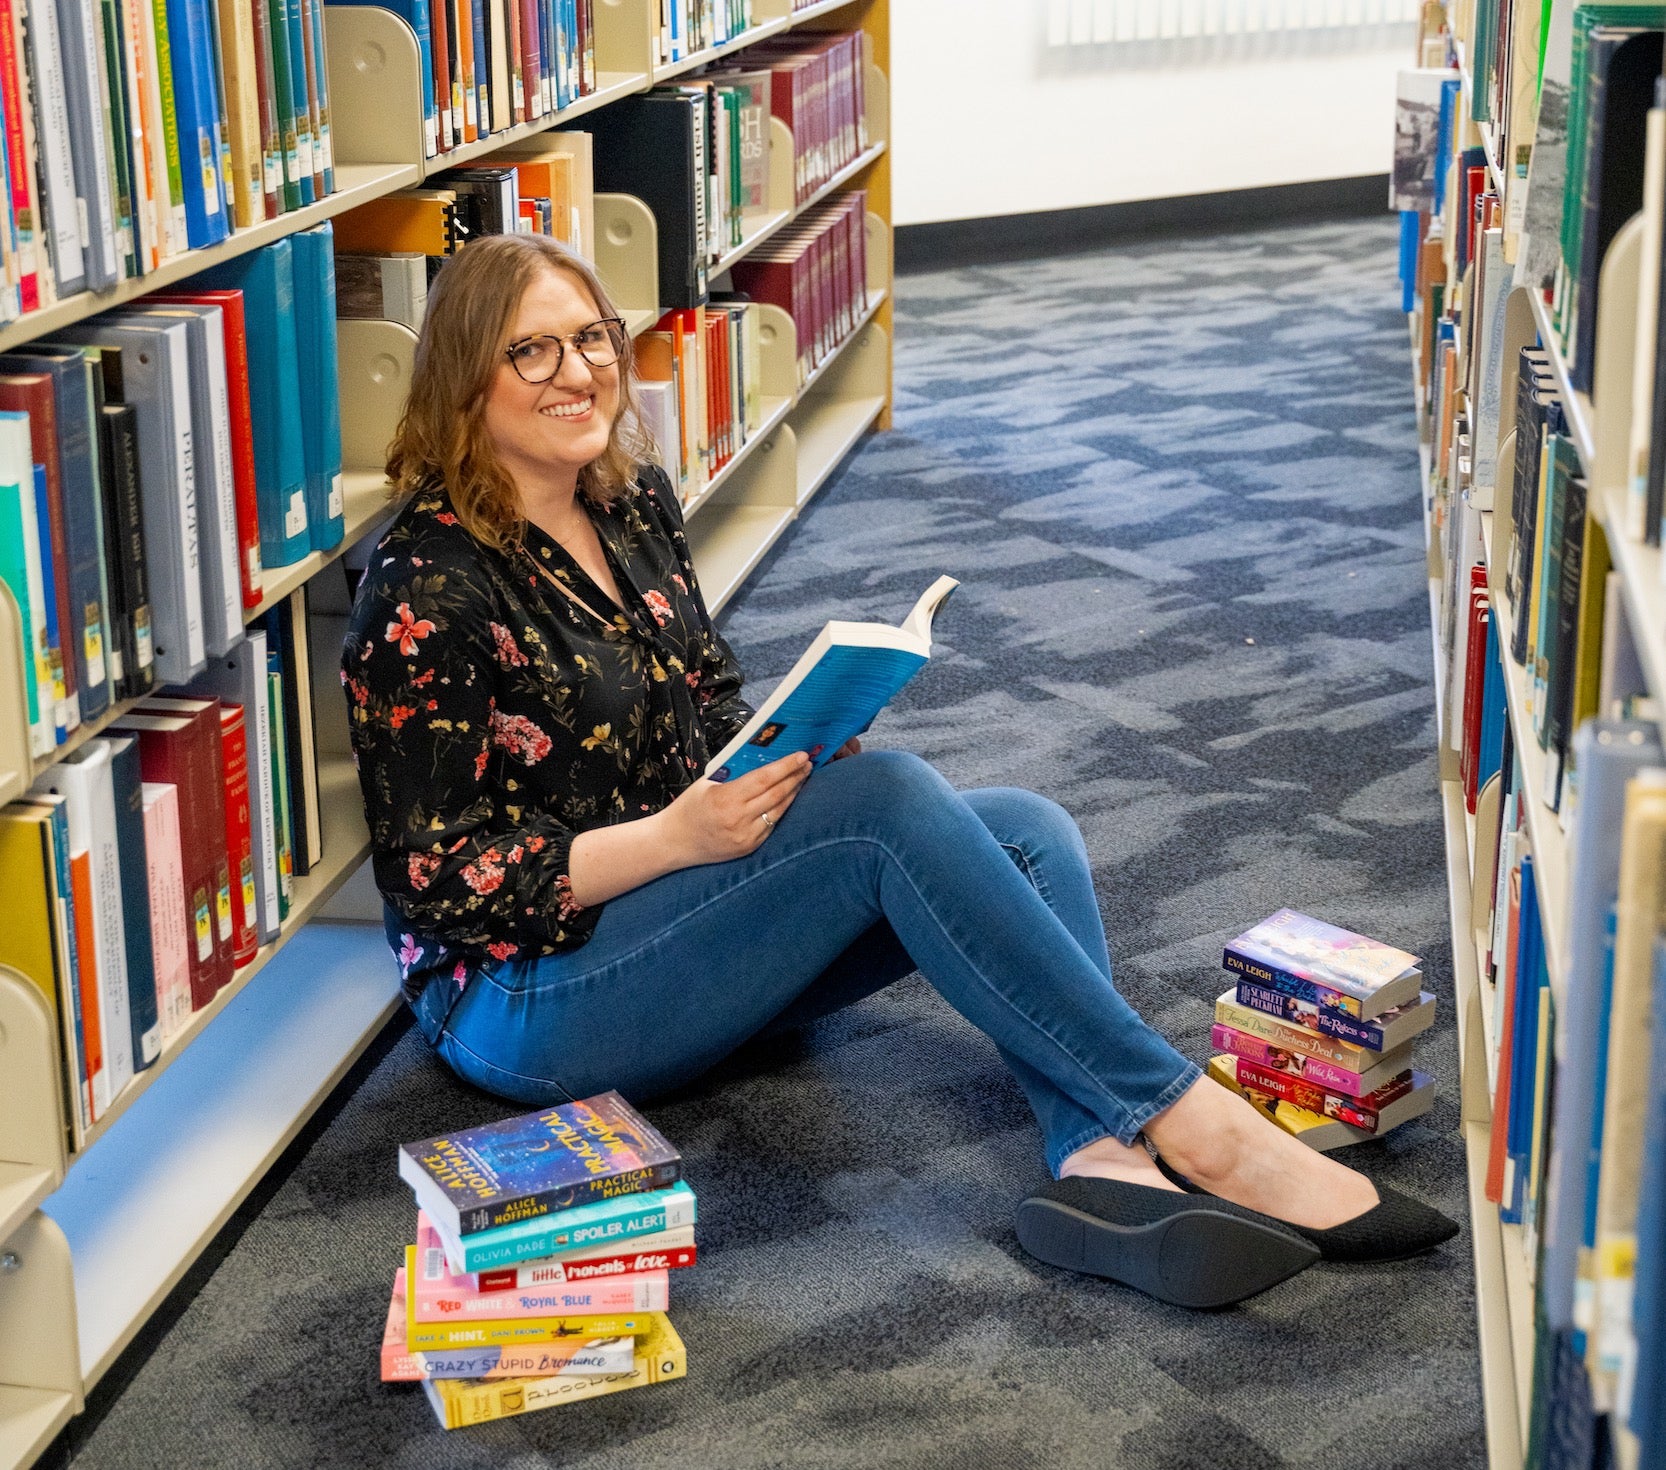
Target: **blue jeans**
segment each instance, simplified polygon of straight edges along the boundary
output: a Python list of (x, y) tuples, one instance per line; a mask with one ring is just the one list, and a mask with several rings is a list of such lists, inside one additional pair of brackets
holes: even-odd
[(482, 1089), (533, 1107), (614, 1088), (640, 1102), (694, 1079), (751, 1036), (826, 1014), (918, 969), (952, 1006), (993, 1040), (1027, 1096), (1041, 1126), (1051, 1170), (1082, 1146), (1109, 1134), (1128, 1144), (1148, 1120), (1177, 1100), (1201, 1073), (1140, 1019), (1115, 988), (1084, 843), (1072, 819), (1055, 803), (1026, 791), (1003, 788), (958, 793), (925, 761), (898, 752), (868, 752), (830, 764), (812, 775), (769, 838), (747, 858), (679, 870), (609, 901), (589, 942), (571, 952), (481, 967), (460, 994), (449, 979), (432, 980), (415, 1005), (420, 1025), (453, 1070)]

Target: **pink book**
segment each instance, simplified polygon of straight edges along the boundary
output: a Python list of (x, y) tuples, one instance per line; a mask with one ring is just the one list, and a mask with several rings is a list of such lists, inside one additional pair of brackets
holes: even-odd
[(545, 1343), (476, 1347), (412, 1353), (407, 1348), (405, 1309), (405, 1268), (400, 1266), (396, 1273), (381, 1349), (380, 1379), (384, 1382), (409, 1382), (432, 1378), (502, 1378), (629, 1373), (634, 1367), (635, 1338), (588, 1339), (568, 1338)]
[(165, 1046), (182, 1029), (192, 1014), (181, 844), (176, 786), (170, 784), (146, 782), (142, 786), (145, 840), (150, 900), (153, 959), (162, 1042)]
[(1234, 1053), (1270, 1070), (1284, 1072), (1320, 1087), (1354, 1097), (1364, 1097), (1411, 1071), (1410, 1045), (1383, 1056), (1378, 1064), (1360, 1072), (1351, 1071), (1327, 1061), (1274, 1045), (1266, 1040), (1217, 1022), (1212, 1029), (1212, 1044), (1217, 1051)]
[[(697, 1260), (693, 1225), (647, 1234), (621, 1245), (587, 1245), (552, 1257), (525, 1261), (512, 1266), (465, 1273), (450, 1273), (450, 1283), (473, 1291), (493, 1293), (688, 1267)], [(425, 1213), (419, 1210), (416, 1242), (419, 1260), (444, 1272), (444, 1243)]]
[(562, 1316), (581, 1316), (662, 1311), (668, 1306), (668, 1270), (642, 1272), (609, 1279), (551, 1284), (513, 1290), (482, 1292), (471, 1288), (466, 1280), (449, 1275), (443, 1254), (418, 1253), (420, 1275), (415, 1292), (415, 1320), (421, 1322), (456, 1321), (472, 1317), (497, 1320)]

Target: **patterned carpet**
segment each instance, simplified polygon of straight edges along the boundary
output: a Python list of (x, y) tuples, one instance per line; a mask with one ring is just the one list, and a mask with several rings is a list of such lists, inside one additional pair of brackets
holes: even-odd
[[(871, 743), (918, 750), (960, 784), (1025, 783), (1063, 802), (1080, 820), (1092, 855), (1120, 983), (1137, 1006), (1194, 1057), (1205, 1056), (1222, 940), (1283, 904), (1306, 909), (1420, 952), (1446, 1010), (1421, 1053), (1444, 1093), (1433, 1117), (1353, 1153), (1358, 1165), (1465, 1219), (1414, 431), (1391, 218), (1166, 241), (1049, 261), (918, 275), (898, 281), (896, 431), (866, 444), (733, 605), (726, 631), (766, 689), (828, 616), (899, 618), (934, 575), (949, 570), (965, 584), (941, 626), (943, 652), (877, 725)], [(444, 1436), (418, 1391), (378, 1386), (374, 1366), (390, 1275), (411, 1224), (409, 1195), (392, 1174), (391, 1143), (502, 1115), (503, 1107), (455, 1082), (407, 1034), (325, 1131), (74, 1455), (80, 1467), (537, 1467), (743, 1470), (896, 1467), (1173, 1470), (1347, 1465), (1352, 1470), (1484, 1464), (1468, 1231), (1428, 1259), (1384, 1267), (1318, 1267), (1228, 1313), (1195, 1315), (1033, 1263), (1015, 1243), (1012, 1206), (1042, 1176), (1037, 1129), (992, 1048), (916, 978), (782, 1042), (748, 1047), (699, 1086), (650, 1110), (683, 1151), (701, 1203), (701, 1264), (675, 1281), (672, 1313), (690, 1348), (688, 1381)]]

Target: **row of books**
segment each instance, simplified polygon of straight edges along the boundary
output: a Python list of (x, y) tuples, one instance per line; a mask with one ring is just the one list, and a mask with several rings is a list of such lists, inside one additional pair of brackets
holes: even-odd
[(381, 1351), (381, 1376), (384, 1382), (420, 1382), (442, 1427), (453, 1429), (683, 1377), (687, 1370), (686, 1348), (666, 1314), (671, 1272), (695, 1264), (695, 1194), (682, 1179), (681, 1158), (665, 1138), (615, 1091), (400, 1147), (398, 1169), (419, 1204), (416, 1237), (395, 1277)]
[(512, 142), (492, 154), (490, 163), (437, 172), (426, 186), (395, 191), (345, 213), (336, 220), (337, 310), (343, 318), (376, 317), (400, 321), (419, 331), (428, 286), (446, 259), (474, 237), (519, 231), (551, 235), (590, 260), (595, 254), (595, 221), (592, 134), (578, 131), (548, 131)]
[(1278, 1126), (1323, 1152), (1378, 1137), (1433, 1108), (1433, 1079), (1413, 1067), (1413, 1040), (1433, 1025), (1436, 997), (1422, 989), (1422, 972), (1414, 955), (1285, 908), (1237, 937), (1224, 948), (1223, 966), (1237, 983), (1217, 999), (1209, 1076), (1250, 1100)]
[(653, 15), (655, 65), (667, 65), (684, 60), (702, 51), (726, 44), (740, 37), (753, 23), (751, 0), (657, 0)]
[(335, 189), (322, 0), (161, 0), (154, 4), (48, 0), (40, 5), (10, 4), (0, 16), (0, 185), (7, 198), (0, 234), (0, 319), (11, 320), (71, 294), (142, 276), (184, 251), (220, 242), (232, 232), (325, 197)]
[(425, 155), (432, 157), (553, 114), (598, 89), (593, 0), (382, 0), (381, 6), (408, 22), (417, 38), (421, 72)]
[(278, 931), (290, 908), (292, 879), (318, 861), (322, 851), (303, 606), (285, 602), (207, 675), (176, 698), (153, 695), (41, 775), (27, 797), (0, 809), (0, 876), (13, 909), (0, 937), (0, 959), (40, 986), (57, 1019), (65, 1058), (66, 1112), (74, 1147), (181, 1030)]
[[(1395, 180), (1425, 192), (1402, 201), (1402, 283), (1413, 318), (1417, 388), (1430, 450), (1429, 511), (1440, 590), (1437, 629), (1446, 746), (1473, 815), (1471, 923), (1478, 965), (1492, 1121), (1483, 1191), (1516, 1235), (1535, 1298), (1532, 1322), (1511, 1325), (1533, 1343), (1526, 1464), (1592, 1464), (1605, 1440), (1633, 1463), (1655, 1464), (1666, 1450), (1666, 1388), (1659, 1331), (1666, 1252), (1666, 1038), (1659, 1026), (1666, 1009), (1666, 770), (1652, 697), (1629, 628), (1627, 592), (1604, 529), (1657, 539), (1661, 494), (1648, 478), (1659, 431), (1658, 256), (1643, 268), (1626, 524), (1618, 527), (1594, 487), (1614, 479), (1582, 460), (1556, 364), (1561, 358), (1575, 393), (1590, 389), (1600, 265), (1619, 223), (1641, 210), (1658, 241), (1666, 163), (1666, 114), (1655, 104), (1666, 13), (1657, 8), (1477, 1), (1473, 33), (1455, 6), (1424, 17), (1426, 72), (1402, 75), (1401, 114), (1416, 87), (1435, 98), (1426, 128), (1400, 127)], [(1552, 338), (1505, 352), (1509, 296), (1519, 289), (1541, 293)], [(1475, 92), (1466, 91), (1454, 37), (1469, 34)], [(1485, 147), (1506, 137), (1508, 166), (1496, 180)]]
[(0, 571), (20, 610), (32, 754), (43, 757), (114, 699), (141, 695), (155, 683), (183, 684), (240, 642), (246, 614), (262, 601), (264, 573), (340, 543), (344, 532), (331, 225), (325, 224), (228, 261), (172, 292), (145, 296), (0, 360), (0, 527), (7, 533)]
[(684, 504), (694, 500), (762, 425), (762, 325), (755, 303), (734, 301), (666, 313), (650, 332), (638, 334), (633, 343), (635, 390), (642, 424), (662, 465)]
[(801, 384), (844, 342), (867, 311), (866, 190), (856, 189), (840, 193), (814, 207), (739, 262), (729, 272), (736, 291), (748, 299), (775, 304), (791, 317), (796, 328), (798, 377)]

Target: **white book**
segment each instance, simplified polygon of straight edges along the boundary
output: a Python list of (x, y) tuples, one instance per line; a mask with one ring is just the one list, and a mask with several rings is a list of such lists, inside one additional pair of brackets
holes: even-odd
[(188, 321), (193, 465), (197, 490), (200, 562), (204, 616), (204, 642), (207, 655), (221, 655), (241, 640), (244, 631), (241, 572), (241, 554), (237, 521), (228, 385), (222, 308), (213, 304), (141, 305), (137, 314)]
[(257, 925), (262, 943), (270, 942), (279, 935), (280, 913), (271, 752), (272, 731), (267, 670), (267, 640), (264, 628), (249, 628), (245, 639), (219, 658), (211, 659), (203, 672), (190, 684), (190, 692), (243, 706), (245, 714), (245, 730), (249, 748), (252, 852), (257, 901)]
[(84, 247), (70, 140), (69, 112), (55, 5), (48, 0), (28, 7), (23, 23), (37, 128), (38, 180), (45, 209), (47, 242), (59, 295), (69, 295), (87, 288)]
[(158, 1014), (164, 1047), (181, 1032), (193, 1012), (189, 978), (189, 935), (185, 922), (185, 899), (178, 810), (177, 789), (173, 784), (142, 782), (148, 878), (152, 921), (152, 946), (158, 994)]
[(100, 1012), (100, 1032), (110, 1099), (118, 1096), (134, 1075), (134, 1064), (114, 794), (108, 741), (92, 739), (38, 779), (35, 789), (63, 795), (72, 856), (84, 851), (89, 857), (93, 902), (92, 927)]
[(492, 60), (489, 93), (490, 108), (489, 129), (494, 132), (503, 131), (515, 126), (512, 105), (514, 94), (508, 57), (509, 32), (505, 0), (488, 0), (487, 10), (488, 48)]
[(37, 717), (30, 727), (30, 746), (33, 757), (47, 756), (56, 746), (56, 729), (60, 719), (47, 647), (46, 582), (32, 466), (33, 462), (28, 415), (20, 412), (0, 412), (0, 493), (17, 495), (24, 538), (24, 560), (29, 608), (29, 625), (21, 630), (28, 644), (26, 651), (33, 663), (37, 689)]
[(186, 682), (203, 668), (206, 657), (189, 365), (190, 356), (188, 322), (132, 313), (119, 320), (105, 315), (60, 331), (61, 340), (123, 347), (124, 393), (137, 414), (140, 450), (140, 492), (147, 561), (150, 573), (154, 656), (160, 681), (171, 684)]
[(927, 589), (899, 628), (877, 623), (829, 621), (755, 714), (705, 768), (708, 779), (732, 780), (791, 753), (808, 752), (816, 766), (828, 762), (847, 741), (865, 731), (878, 713), (930, 658), (933, 620), (959, 584), (956, 578), (941, 576)]
[(665, 471), (680, 499), (686, 500), (685, 480), (680, 451), (681, 434), (677, 400), (677, 385), (669, 381), (641, 381), (634, 386), (642, 423), (653, 442), (656, 460)]

